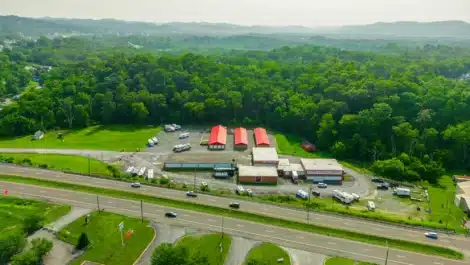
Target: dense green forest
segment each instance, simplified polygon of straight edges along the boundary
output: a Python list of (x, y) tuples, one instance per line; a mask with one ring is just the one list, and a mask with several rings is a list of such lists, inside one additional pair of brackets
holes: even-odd
[[(163, 122), (242, 124), (248, 126), (266, 126), (270, 128), (299, 135), (315, 143), (321, 150), (331, 152), (336, 158), (357, 160), (374, 163), (373, 169), (380, 174), (402, 179), (435, 181), (445, 169), (469, 169), (470, 123), (470, 83), (457, 77), (470, 71), (470, 50), (463, 48), (428, 45), (395, 55), (312, 46), (284, 47), (270, 51), (234, 51), (226, 54), (205, 56), (188, 53), (175, 57), (165, 55), (113, 53), (87, 55), (84, 51), (76, 50), (77, 54), (83, 54), (81, 60), (59, 64), (51, 71), (41, 73), (42, 89), (28, 90), (15, 104), (7, 106), (0, 112), (0, 133), (6, 137), (31, 133), (38, 129), (49, 129), (57, 127), (80, 128), (96, 123), (159, 124)], [(2, 56), (21, 64), (32, 55), (13, 48), (4, 52)], [(47, 46), (53, 57), (55, 49), (50, 47), (56, 40), (48, 40)]]
[(16, 62), (12, 61), (6, 53), (0, 53), (0, 97), (7, 95), (12, 95), (16, 94), (24, 87), (29, 83), (32, 77), (31, 72), (25, 69), (26, 65), (24, 61)]

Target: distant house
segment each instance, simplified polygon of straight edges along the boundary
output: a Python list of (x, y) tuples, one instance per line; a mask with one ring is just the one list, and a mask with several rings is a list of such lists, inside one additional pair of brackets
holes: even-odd
[(41, 140), (44, 136), (44, 132), (43, 132), (39, 130), (40, 131), (38, 131), (33, 135), (32, 139), (35, 140)]

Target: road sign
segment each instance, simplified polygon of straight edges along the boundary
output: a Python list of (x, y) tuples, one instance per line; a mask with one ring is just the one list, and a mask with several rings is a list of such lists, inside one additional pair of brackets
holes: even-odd
[(119, 230), (122, 231), (124, 227), (124, 223), (122, 221), (119, 225)]

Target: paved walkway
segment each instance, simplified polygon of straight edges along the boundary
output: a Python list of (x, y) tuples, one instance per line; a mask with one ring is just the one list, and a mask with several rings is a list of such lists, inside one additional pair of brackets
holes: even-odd
[(73, 207), (70, 212), (66, 215), (57, 220), (56, 222), (46, 225), (45, 228), (54, 232), (58, 232), (59, 231), (63, 228), (77, 219), (91, 212), (91, 209), (80, 208), (78, 207)]
[(244, 264), (245, 259), (251, 249), (256, 245), (260, 243), (260, 242), (240, 237), (232, 237), (232, 242), (229, 251), (227, 255), (226, 260), (224, 265), (239, 265)]

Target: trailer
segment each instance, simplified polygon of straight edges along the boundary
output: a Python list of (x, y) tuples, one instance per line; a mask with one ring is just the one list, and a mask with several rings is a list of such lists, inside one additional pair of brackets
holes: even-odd
[(339, 201), (345, 204), (351, 204), (356, 199), (352, 195), (346, 192), (339, 190), (333, 190), (333, 197)]
[(190, 135), (187, 131), (186, 133), (181, 133), (178, 137), (178, 139), (184, 139), (189, 138), (189, 134)]
[(157, 137), (153, 137), (152, 140), (156, 146), (158, 143), (158, 138)]
[(147, 179), (149, 179), (149, 180), (154, 178), (154, 170), (152, 169), (148, 169), (147, 174)]
[(139, 171), (138, 174), (139, 176), (143, 176), (146, 170), (146, 167), (142, 167)]
[(150, 147), (154, 146), (154, 141), (152, 139), (148, 139), (148, 141), (147, 146)]
[(410, 189), (406, 188), (395, 188), (393, 192), (396, 196), (408, 197), (411, 196), (411, 193)]
[(166, 132), (172, 132), (176, 131), (176, 128), (171, 125), (168, 124), (164, 126), (165, 133)]
[(296, 193), (296, 197), (299, 198), (304, 199), (308, 199), (309, 195), (308, 193), (302, 190), (298, 190)]
[(175, 145), (173, 149), (174, 152), (180, 152), (187, 151), (191, 149), (191, 145), (188, 143), (184, 144)]
[(127, 168), (126, 173), (130, 173), (128, 174), (132, 173), (132, 172), (134, 168), (135, 167), (131, 166)]
[(182, 127), (180, 125), (176, 124), (171, 124), (171, 125), (176, 131), (181, 129)]

